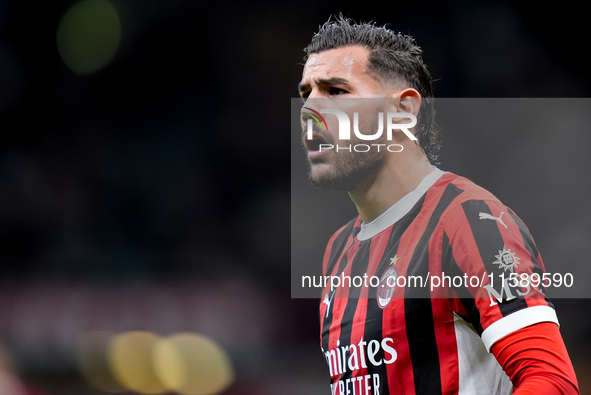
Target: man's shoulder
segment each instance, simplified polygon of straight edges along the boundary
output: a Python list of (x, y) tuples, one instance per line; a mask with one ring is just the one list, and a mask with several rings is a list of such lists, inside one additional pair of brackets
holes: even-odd
[(348, 235), (354, 234), (358, 233), (362, 222), (360, 216), (357, 216), (338, 229), (336, 232), (334, 232), (330, 239), (329, 244), (332, 244), (338, 238), (342, 239), (346, 239)]
[(494, 200), (499, 201), (499, 199), (489, 191), (467, 178), (447, 171), (435, 184), (434, 187), (445, 189), (446, 188), (450, 188), (450, 184), (461, 191), (461, 198), (468, 200)]
[[(499, 230), (506, 234), (513, 232), (528, 234), (529, 230), (525, 224), (510, 207), (506, 205), (492, 193), (467, 178), (450, 173), (446, 173), (447, 179), (441, 178), (441, 184), (437, 187), (447, 191), (451, 189), (455, 190), (455, 198), (449, 202), (442, 214), (438, 225), (445, 229), (448, 237), (461, 231), (469, 230), (473, 232), (478, 230), (478, 234), (485, 234)], [(440, 195), (441, 200), (445, 197), (445, 192)], [(499, 226), (493, 227), (489, 226), (495, 223)]]
[[(439, 225), (445, 227), (449, 222), (456, 223), (459, 217), (472, 218), (497, 217), (503, 213), (509, 215), (515, 215), (515, 213), (498, 199), (493, 193), (465, 177), (460, 176), (453, 173), (445, 173), (433, 186), (432, 197), (433, 205), (443, 205)], [(473, 226), (481, 222), (478, 220)]]
[(438, 191), (442, 198), (445, 193), (453, 193), (455, 197), (449, 204), (448, 209), (454, 209), (463, 204), (470, 201), (486, 201), (493, 202), (496, 204), (502, 204), (500, 200), (492, 193), (488, 190), (465, 177), (453, 173), (447, 172), (433, 185), (433, 188)]
[(348, 242), (350, 242), (352, 236), (356, 235), (360, 228), (361, 220), (359, 216), (350, 221), (345, 225), (343, 226), (332, 235), (327, 244), (323, 261), (323, 273), (326, 273), (330, 262), (334, 262), (335, 257), (338, 257), (345, 248)]

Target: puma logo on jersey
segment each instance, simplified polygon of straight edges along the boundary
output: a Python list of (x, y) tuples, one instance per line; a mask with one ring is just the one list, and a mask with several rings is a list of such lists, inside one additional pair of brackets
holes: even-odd
[(495, 217), (490, 214), (481, 212), (479, 214), (479, 219), (488, 219), (497, 221), (501, 224), (506, 228), (508, 228), (506, 224), (503, 222), (502, 218), (501, 218), (504, 213), (505, 212), (501, 212), (499, 216), (500, 217)]
[(329, 300), (328, 294), (325, 294), (324, 296), (323, 303), (327, 305), (326, 312), (326, 317), (328, 317), (329, 312), (332, 301), (333, 298), (336, 291), (336, 290), (337, 289), (333, 290), (333, 294), (331, 298)]

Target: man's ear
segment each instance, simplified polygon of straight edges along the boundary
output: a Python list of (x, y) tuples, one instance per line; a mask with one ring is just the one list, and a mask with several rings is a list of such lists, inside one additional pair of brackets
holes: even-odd
[(399, 99), (399, 111), (409, 113), (415, 115), (415, 117), (418, 117), (422, 99), (420, 94), (417, 90), (410, 88), (405, 89), (395, 94)]

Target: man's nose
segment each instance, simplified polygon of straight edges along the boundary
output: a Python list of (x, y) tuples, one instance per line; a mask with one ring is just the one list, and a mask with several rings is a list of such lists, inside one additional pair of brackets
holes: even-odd
[(321, 104), (319, 99), (313, 98), (308, 97), (306, 101), (303, 105), (301, 109), (301, 118), (303, 122), (307, 122), (308, 119), (315, 119), (311, 114), (315, 113), (320, 113), (321, 108), (322, 110)]

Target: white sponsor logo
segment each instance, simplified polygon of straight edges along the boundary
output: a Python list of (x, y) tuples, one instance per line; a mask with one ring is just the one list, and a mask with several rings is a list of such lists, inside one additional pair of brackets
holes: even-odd
[(505, 272), (508, 270), (514, 272), (521, 258), (516, 257), (516, 253), (512, 253), (510, 249), (507, 249), (505, 245), (502, 250), (499, 250), (499, 254), (494, 256), (497, 258), (492, 264), (499, 265), (499, 268), (503, 268)]
[[(383, 364), (392, 364), (397, 358), (397, 353), (393, 346), (393, 338), (387, 337), (380, 341), (373, 339), (368, 342), (362, 339), (356, 344), (352, 344), (344, 346), (340, 346), (340, 340), (337, 340), (337, 348), (327, 351), (322, 350), (325, 356), (329, 369), (330, 376), (333, 377), (342, 374), (347, 371), (353, 372), (361, 368), (366, 369), (369, 364), (377, 367)], [(381, 350), (383, 350), (383, 358), (377, 357)]]

